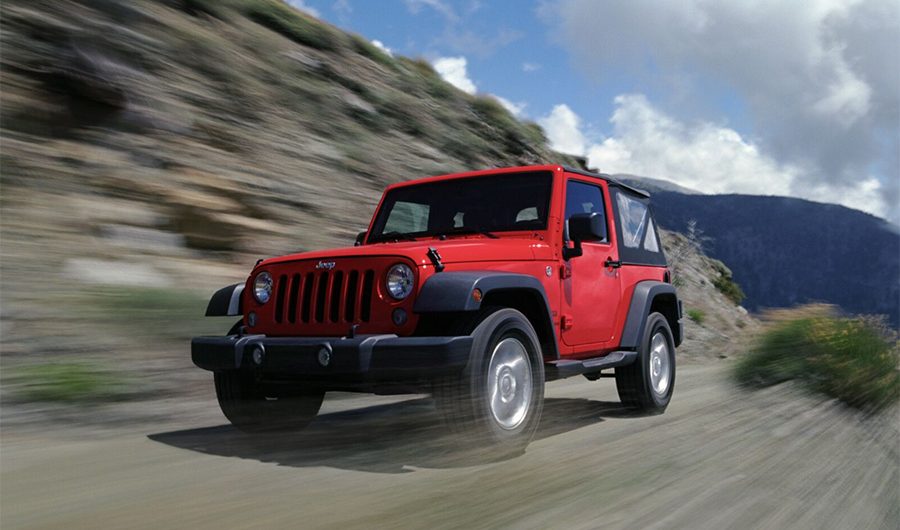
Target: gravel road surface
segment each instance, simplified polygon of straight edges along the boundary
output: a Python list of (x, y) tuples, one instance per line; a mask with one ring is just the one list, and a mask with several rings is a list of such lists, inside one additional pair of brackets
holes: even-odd
[(815, 401), (789, 385), (757, 393), (736, 392), (726, 377), (726, 362), (680, 366), (673, 403), (662, 417), (635, 417), (619, 407), (612, 379), (589, 382), (581, 377), (549, 384), (542, 428), (525, 454), (498, 460), (444, 436), (431, 401), (424, 397), (329, 396), (319, 418), (305, 433), (256, 438), (239, 433), (225, 423), (211, 396), (191, 403), (152, 402), (125, 406), (157, 408), (152, 420), (131, 421), (101, 428), (60, 422), (22, 428), (6, 423), (0, 439), (0, 525), (4, 528), (499, 528), (900, 528), (897, 416), (867, 418), (830, 401)]

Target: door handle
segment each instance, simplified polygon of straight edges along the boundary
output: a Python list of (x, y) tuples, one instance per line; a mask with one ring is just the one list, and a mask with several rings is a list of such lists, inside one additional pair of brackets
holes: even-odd
[(619, 260), (614, 260), (613, 261), (611, 257), (608, 257), (604, 263), (604, 266), (610, 268), (619, 268), (622, 266), (622, 262)]

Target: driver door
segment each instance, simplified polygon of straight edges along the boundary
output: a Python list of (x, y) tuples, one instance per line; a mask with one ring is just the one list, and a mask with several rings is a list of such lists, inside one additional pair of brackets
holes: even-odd
[(561, 283), (562, 303), (561, 335), (564, 343), (575, 348), (577, 353), (601, 349), (612, 337), (619, 305), (620, 289), (619, 269), (605, 267), (604, 262), (609, 258), (618, 259), (609, 240), (611, 232), (607, 207), (605, 183), (584, 181), (570, 178), (566, 185), (565, 235), (568, 245), (568, 220), (570, 216), (579, 213), (600, 213), (607, 224), (607, 237), (606, 241), (582, 242), (583, 255), (571, 259), (563, 265)]

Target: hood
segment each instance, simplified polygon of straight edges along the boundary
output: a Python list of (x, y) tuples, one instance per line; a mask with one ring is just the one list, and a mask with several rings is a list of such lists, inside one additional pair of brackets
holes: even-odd
[(419, 266), (431, 265), (431, 261), (425, 256), (430, 246), (437, 249), (444, 264), (499, 261), (521, 261), (541, 259), (550, 259), (552, 251), (547, 243), (537, 239), (511, 238), (490, 239), (481, 237), (448, 239), (444, 241), (430, 239), (426, 240), (394, 243), (380, 243), (354, 247), (349, 247), (293, 254), (264, 260), (261, 265), (267, 265), (304, 260), (316, 260), (346, 257), (387, 256), (396, 256), (408, 258)]

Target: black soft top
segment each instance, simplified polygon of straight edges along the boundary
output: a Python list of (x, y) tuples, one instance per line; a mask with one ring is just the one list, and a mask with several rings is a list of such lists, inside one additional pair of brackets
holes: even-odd
[(650, 198), (650, 193), (649, 192), (630, 186), (622, 182), (607, 174), (591, 172), (583, 169), (563, 166), (563, 169), (567, 172), (574, 173), (585, 176), (601, 179), (606, 181), (611, 185), (618, 187), (626, 191), (644, 198)]

